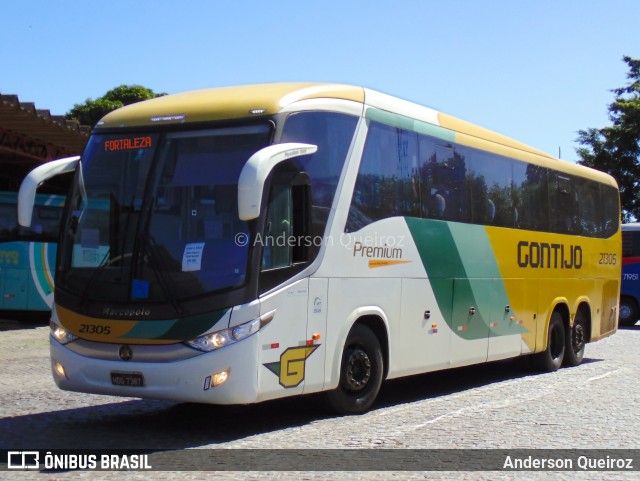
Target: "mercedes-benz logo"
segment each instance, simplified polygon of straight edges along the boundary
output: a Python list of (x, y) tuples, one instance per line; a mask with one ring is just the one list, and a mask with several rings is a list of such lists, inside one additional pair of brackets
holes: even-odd
[(120, 358), (124, 361), (129, 361), (132, 359), (133, 355), (132, 349), (127, 345), (122, 345), (119, 350), (119, 354)]

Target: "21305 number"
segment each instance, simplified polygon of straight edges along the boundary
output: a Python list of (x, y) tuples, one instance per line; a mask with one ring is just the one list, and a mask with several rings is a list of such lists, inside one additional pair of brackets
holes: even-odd
[(111, 326), (106, 325), (82, 324), (80, 324), (80, 333), (90, 334), (107, 335), (111, 334)]
[(602, 252), (598, 255), (600, 255), (599, 264), (602, 265), (616, 265), (617, 263), (617, 255), (614, 253), (602, 253)]

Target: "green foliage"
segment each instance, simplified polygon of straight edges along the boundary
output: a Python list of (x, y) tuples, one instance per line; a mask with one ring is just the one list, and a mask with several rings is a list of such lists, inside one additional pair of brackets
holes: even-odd
[(593, 128), (578, 131), (578, 143), (583, 145), (576, 151), (581, 159), (579, 163), (608, 173), (616, 179), (620, 188), (621, 202), (624, 222), (640, 218), (640, 192), (638, 183), (640, 179), (640, 60), (625, 56), (623, 59), (630, 69), (627, 75), (630, 84), (625, 87), (612, 90), (616, 96), (615, 100), (609, 107), (609, 117), (613, 125), (599, 129)]
[(127, 105), (165, 95), (165, 93), (156, 93), (152, 90), (139, 85), (121, 85), (108, 91), (105, 95), (94, 100), (89, 98), (83, 104), (75, 104), (73, 108), (66, 114), (66, 118), (78, 120), (80, 124), (85, 125), (94, 126), (103, 116), (112, 111)]

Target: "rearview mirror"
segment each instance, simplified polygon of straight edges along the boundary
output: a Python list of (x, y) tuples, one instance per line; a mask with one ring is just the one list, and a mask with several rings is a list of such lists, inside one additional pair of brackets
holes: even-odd
[(293, 158), (312, 154), (317, 151), (317, 146), (309, 144), (297, 143), (285, 143), (272, 145), (264, 148), (252, 155), (245, 164), (240, 175), (238, 185), (238, 212), (240, 220), (252, 220), (259, 216), (265, 181), (270, 173), (277, 164)]
[(34, 203), (37, 189), (43, 182), (57, 175), (74, 171), (80, 159), (79, 156), (65, 158), (51, 161), (41, 165), (32, 170), (25, 178), (22, 182), (18, 194), (18, 221), (21, 226), (26, 227), (31, 226)]

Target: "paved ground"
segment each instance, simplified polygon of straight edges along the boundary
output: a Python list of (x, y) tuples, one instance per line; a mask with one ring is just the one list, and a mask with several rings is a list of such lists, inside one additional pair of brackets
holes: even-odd
[[(640, 325), (588, 346), (584, 363), (577, 368), (563, 369), (553, 374), (534, 374), (523, 369), (521, 363), (510, 361), (454, 370), (386, 382), (373, 411), (361, 416), (337, 417), (327, 410), (320, 395), (247, 406), (221, 407), (76, 394), (57, 390), (50, 376), (48, 354), (48, 326), (0, 320), (0, 449), (141, 449), (181, 451), (185, 449), (248, 448), (248, 456), (259, 457), (261, 448), (340, 449), (448, 449), (475, 448), (490, 449), (545, 448), (619, 449), (640, 448)], [(0, 479), (188, 479), (276, 479), (506, 479), (640, 479), (640, 473), (607, 472), (516, 473), (494, 472), (214, 472), (0, 472)]]

